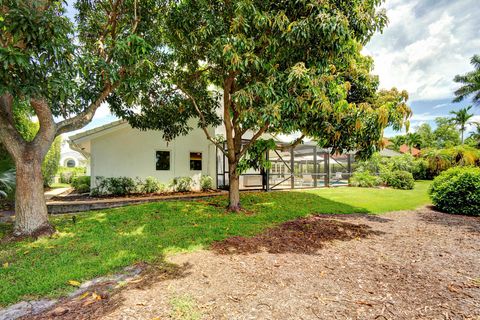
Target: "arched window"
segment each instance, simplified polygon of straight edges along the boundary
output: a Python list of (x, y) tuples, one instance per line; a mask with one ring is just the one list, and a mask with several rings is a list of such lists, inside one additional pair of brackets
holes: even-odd
[(76, 167), (76, 163), (75, 160), (71, 159), (70, 159), (66, 162), (66, 166), (70, 168), (72, 168)]

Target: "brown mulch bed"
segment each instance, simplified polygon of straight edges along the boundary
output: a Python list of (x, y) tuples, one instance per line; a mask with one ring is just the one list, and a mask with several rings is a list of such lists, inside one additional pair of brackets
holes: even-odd
[(376, 231), (366, 224), (356, 224), (330, 219), (327, 220), (325, 216), (318, 215), (313, 217), (286, 222), (277, 227), (272, 228), (261, 234), (250, 238), (242, 237), (233, 237), (213, 244), (211, 248), (214, 252), (222, 254), (247, 253), (257, 253), (263, 251), (271, 253), (298, 253), (313, 254), (323, 247), (325, 243), (336, 240), (343, 241), (364, 238), (374, 235), (381, 235), (383, 232)]
[(69, 311), (58, 318), (48, 312), (34, 319), (175, 319), (173, 300), (186, 297), (195, 304), (191, 308), (199, 313), (202, 319), (467, 319), (480, 320), (480, 217), (452, 216), (425, 208), (417, 211), (394, 212), (379, 216), (354, 215), (320, 216), (288, 222), (254, 237), (229, 239), (215, 244), (212, 251), (202, 251), (172, 256), (171, 262), (189, 269), (180, 276), (164, 279), (148, 276), (151, 280), (147, 284), (127, 285), (124, 289), (101, 300), (90, 308), (67, 305)]

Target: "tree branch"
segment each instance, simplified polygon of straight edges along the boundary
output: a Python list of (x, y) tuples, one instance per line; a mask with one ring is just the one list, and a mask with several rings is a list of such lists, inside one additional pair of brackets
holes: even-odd
[(47, 153), (53, 140), (54, 140), (57, 128), (54, 120), (53, 115), (49, 106), (45, 99), (41, 98), (33, 98), (29, 101), (36, 114), (38, 118), (40, 126), (38, 131), (32, 143), (35, 147), (39, 148), (43, 156)]
[(233, 130), (230, 113), (231, 103), (231, 92), (232, 86), (234, 79), (234, 75), (232, 71), (224, 82), (224, 121), (226, 133), (227, 147), (228, 152), (227, 153), (227, 157), (229, 161), (234, 162), (236, 156), (235, 153), (235, 148), (233, 134)]
[(200, 121), (201, 127), (205, 134), (208, 140), (212, 142), (215, 146), (224, 152), (225, 152), (223, 147), (224, 146), (219, 143), (213, 139), (208, 131), (206, 123), (207, 123), (204, 115), (201, 111), (193, 96), (186, 90), (180, 85), (177, 84), (177, 87), (191, 100), (194, 107), (200, 118)]
[(104, 89), (96, 100), (84, 111), (72, 118), (66, 119), (62, 121), (57, 124), (57, 131), (56, 135), (60, 135), (60, 134), (75, 130), (80, 129), (90, 122), (95, 114), (96, 111), (100, 106), (113, 91), (120, 85), (121, 81), (118, 81), (112, 85), (106, 85)]
[(7, 120), (13, 125), (14, 125), (13, 105), (13, 96), (7, 93), (0, 97), (0, 108), (4, 109), (4, 112), (5, 110), (7, 116)]
[(258, 131), (250, 140), (242, 149), (239, 155), (239, 158), (243, 157), (251, 146), (252, 146), (254, 142), (255, 142), (265, 133), (269, 126), (268, 123)]
[(10, 121), (11, 115), (8, 110), (12, 110), (13, 98), (10, 94), (6, 94), (0, 97), (0, 143), (2, 143), (9, 153), (14, 159), (20, 156), (20, 153), (22, 153), (26, 145), (26, 142), (15, 127), (14, 123)]
[(300, 137), (295, 140), (290, 144), (288, 144), (279, 148), (280, 151), (284, 151), (290, 148), (295, 147), (301, 143), (305, 137), (305, 136), (303, 133)]

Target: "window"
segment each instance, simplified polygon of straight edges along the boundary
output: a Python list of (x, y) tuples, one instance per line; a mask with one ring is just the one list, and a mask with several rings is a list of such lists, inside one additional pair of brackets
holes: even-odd
[(66, 162), (66, 166), (70, 168), (74, 168), (76, 165), (75, 161), (71, 159)]
[(161, 170), (166, 171), (170, 170), (170, 151), (156, 151), (156, 170)]
[(198, 152), (191, 152), (190, 155), (190, 170), (194, 171), (202, 170), (202, 153)]

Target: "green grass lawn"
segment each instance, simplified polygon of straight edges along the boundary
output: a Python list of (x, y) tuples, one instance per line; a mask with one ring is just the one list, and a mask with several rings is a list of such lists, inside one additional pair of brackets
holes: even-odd
[(70, 188), (71, 186), (70, 184), (62, 183), (54, 183), (50, 185), (50, 188), (53, 189), (66, 188)]
[[(426, 191), (428, 182), (419, 182), (413, 191), (349, 188), (337, 188), (306, 191), (259, 193), (247, 193), (242, 195), (242, 204), (249, 214), (229, 214), (225, 212), (226, 198), (222, 197), (190, 202), (182, 201), (155, 203), (78, 214), (75, 225), (70, 215), (51, 218), (59, 233), (51, 238), (5, 244), (0, 244), (0, 305), (5, 306), (23, 299), (62, 295), (74, 289), (67, 284), (69, 280), (83, 281), (99, 276), (117, 272), (126, 266), (139, 262), (161, 263), (167, 253), (193, 250), (208, 247), (214, 240), (221, 240), (234, 235), (250, 236), (278, 223), (313, 214), (328, 213), (342, 214), (355, 213), (380, 213), (395, 210), (408, 210), (429, 203)], [(12, 229), (10, 225), (0, 224), (0, 238)]]

